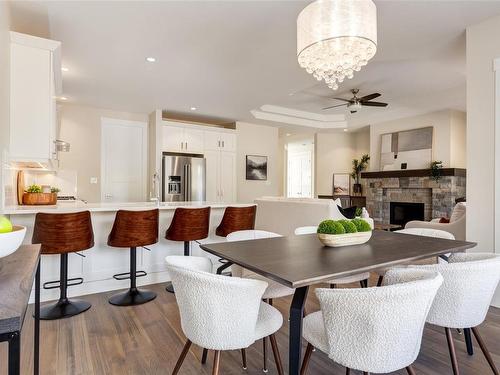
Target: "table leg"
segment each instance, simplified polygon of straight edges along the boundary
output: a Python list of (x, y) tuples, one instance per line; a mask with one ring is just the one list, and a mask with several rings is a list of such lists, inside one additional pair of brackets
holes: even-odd
[(217, 274), (221, 275), (224, 270), (230, 267), (233, 263), (228, 261), (225, 263), (217, 269)]
[(290, 309), (289, 344), (289, 375), (298, 375), (300, 370), (301, 354), (302, 324), (304, 307), (308, 292), (309, 286), (296, 288), (293, 298)]
[(20, 340), (21, 338), (19, 330), (11, 334), (8, 343), (8, 375), (20, 375), (20, 355), (21, 347)]
[(39, 375), (39, 349), (40, 327), (40, 296), (41, 260), (39, 259), (36, 273), (35, 278), (35, 292), (34, 315), (34, 375)]

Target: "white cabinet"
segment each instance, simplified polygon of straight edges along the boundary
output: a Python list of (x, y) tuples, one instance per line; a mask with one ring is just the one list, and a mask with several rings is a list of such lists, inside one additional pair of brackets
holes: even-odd
[(205, 131), (205, 150), (217, 150), (233, 152), (236, 150), (236, 135), (231, 131), (224, 132), (216, 131)]
[(203, 153), (204, 149), (204, 133), (202, 130), (190, 128), (186, 126), (169, 125), (163, 125), (162, 130), (162, 141), (163, 151), (186, 153)]
[(10, 138), (9, 151), (11, 159), (27, 161), (45, 161), (55, 158), (56, 120), (56, 103), (55, 96), (58, 92), (58, 76), (60, 82), (60, 62), (59, 55), (60, 43), (53, 41), (17, 33), (11, 31), (11, 59), (10, 64), (11, 68), (10, 97)]
[(236, 198), (236, 154), (233, 152), (222, 151), (206, 150), (204, 154), (206, 159), (206, 200), (212, 202), (234, 202)]

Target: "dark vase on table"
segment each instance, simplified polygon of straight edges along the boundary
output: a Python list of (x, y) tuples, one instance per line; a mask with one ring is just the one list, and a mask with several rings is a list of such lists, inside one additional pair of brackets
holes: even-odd
[(355, 183), (353, 186), (353, 192), (354, 194), (358, 194), (361, 195), (362, 193), (362, 185), (359, 183)]

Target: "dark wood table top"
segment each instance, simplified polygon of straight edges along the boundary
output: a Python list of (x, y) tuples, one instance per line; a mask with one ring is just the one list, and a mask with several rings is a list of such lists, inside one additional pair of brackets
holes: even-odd
[(332, 248), (324, 247), (315, 234), (298, 236), (280, 237), (245, 241), (205, 244), (200, 247), (208, 252), (290, 287), (298, 287), (310, 285), (333, 278), (347, 276), (363, 272), (375, 270), (379, 268), (418, 260), (453, 252), (458, 252), (474, 247), (476, 243), (380, 231), (374, 231), (371, 238), (366, 244)]
[(20, 331), (22, 327), (33, 283), (40, 255), (40, 245), (22, 245), (17, 251), (10, 255), (0, 259), (0, 334), (11, 332)]

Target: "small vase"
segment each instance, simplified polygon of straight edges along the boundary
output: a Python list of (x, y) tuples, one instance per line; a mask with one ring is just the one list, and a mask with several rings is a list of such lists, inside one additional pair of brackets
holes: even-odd
[(354, 194), (358, 194), (361, 195), (362, 193), (362, 185), (359, 183), (355, 183), (353, 186), (353, 192)]

